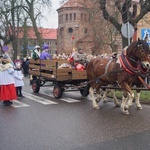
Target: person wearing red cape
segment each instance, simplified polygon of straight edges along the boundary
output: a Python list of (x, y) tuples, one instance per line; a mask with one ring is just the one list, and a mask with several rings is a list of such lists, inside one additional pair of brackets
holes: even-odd
[(4, 59), (0, 58), (0, 101), (3, 101), (3, 103), (5, 106), (9, 106), (12, 105), (12, 101), (17, 99), (16, 90), (15, 86), (14, 85), (14, 79), (13, 75), (14, 71), (13, 66), (11, 62), (12, 61), (8, 59)]

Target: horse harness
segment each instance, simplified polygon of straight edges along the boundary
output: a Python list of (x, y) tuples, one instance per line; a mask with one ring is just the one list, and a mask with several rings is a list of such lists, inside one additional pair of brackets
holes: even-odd
[[(120, 56), (119, 54), (119, 60), (123, 69), (128, 73), (132, 75), (143, 76), (141, 77), (146, 77), (149, 75), (149, 71), (147, 68), (146, 70), (142, 69), (141, 64), (140, 66), (140, 62), (136, 62), (136, 61), (126, 56), (126, 52), (124, 50)], [(129, 59), (137, 63), (137, 67), (136, 68), (132, 66), (128, 60)]]

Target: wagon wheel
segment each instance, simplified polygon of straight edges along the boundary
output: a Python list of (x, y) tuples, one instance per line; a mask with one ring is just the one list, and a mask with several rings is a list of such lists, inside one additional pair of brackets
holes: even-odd
[(40, 89), (40, 86), (37, 81), (33, 81), (32, 84), (32, 88), (33, 92), (38, 93)]
[(59, 85), (54, 85), (53, 92), (54, 97), (57, 98), (57, 99), (62, 97), (63, 90), (61, 86)]
[(87, 97), (89, 94), (89, 88), (90, 88), (89, 84), (84, 87), (82, 88), (79, 88), (79, 90), (81, 94), (83, 97)]

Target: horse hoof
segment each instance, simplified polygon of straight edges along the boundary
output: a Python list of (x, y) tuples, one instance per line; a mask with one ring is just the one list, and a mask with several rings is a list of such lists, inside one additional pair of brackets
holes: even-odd
[(97, 110), (100, 109), (99, 106), (95, 106), (97, 107), (95, 107), (93, 108)]
[(143, 109), (142, 106), (138, 106), (140, 107), (137, 106), (137, 108), (138, 110), (142, 110)]
[(129, 106), (127, 105), (123, 108), (126, 110), (130, 109), (129, 108)]
[(130, 113), (128, 112), (130, 111), (126, 110), (122, 112), (124, 113), (122, 114), (128, 115)]

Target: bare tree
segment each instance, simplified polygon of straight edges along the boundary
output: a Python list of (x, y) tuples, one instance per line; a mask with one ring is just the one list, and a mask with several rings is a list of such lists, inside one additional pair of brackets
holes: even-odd
[[(4, 45), (6, 45), (10, 43), (11, 41), (14, 52), (14, 59), (16, 58), (18, 50), (21, 47), (18, 47), (18, 38), (17, 38), (20, 31), (20, 27), (23, 27), (25, 24), (27, 18), (28, 22), (30, 20), (30, 25), (32, 25), (36, 34), (38, 40), (40, 45), (42, 45), (42, 39), (40, 34), (38, 30), (38, 28), (40, 25), (38, 23), (38, 18), (39, 20), (42, 16), (42, 11), (46, 9), (47, 7), (50, 11), (51, 5), (51, 1), (49, 0), (19, 0), (21, 1), (15, 0), (1, 0), (0, 5), (1, 7), (2, 5), (0, 12), (1, 22), (0, 27), (1, 25), (0, 31), (1, 29), (0, 38), (3, 42)], [(29, 23), (26, 23), (26, 24), (28, 27)], [(23, 52), (25, 56), (25, 54), (27, 52)], [(0, 46), (2, 47), (1, 41)]]
[[(111, 24), (112, 23), (115, 28), (121, 33), (122, 22), (123, 23), (125, 23), (130, 22), (134, 27), (150, 10), (150, 1), (148, 0), (139, 0), (140, 10), (139, 14), (137, 14), (137, 5), (136, 3), (132, 5), (132, 0), (114, 0), (110, 1), (106, 0), (97, 0), (100, 5), (100, 8), (102, 11), (104, 19), (108, 20)], [(120, 22), (110, 13), (110, 9), (112, 11), (110, 7), (107, 7), (107, 6), (110, 2), (113, 3), (120, 14), (121, 18), (121, 20)], [(124, 47), (128, 45), (128, 39), (124, 37), (121, 34), (122, 38), (122, 43), (123, 47)]]
[(41, 13), (42, 9), (47, 9), (44, 7), (51, 8), (51, 1), (49, 0), (25, 0), (26, 4), (27, 5), (23, 6), (23, 8), (25, 11), (29, 16), (31, 20), (33, 28), (34, 28), (35, 33), (38, 40), (38, 42), (41, 46), (42, 44), (42, 38), (40, 32), (38, 30), (37, 21), (38, 17), (41, 17)]
[[(115, 47), (120, 44), (117, 39), (119, 34), (118, 32), (110, 22), (104, 19), (101, 11), (99, 8), (99, 4), (98, 6), (97, 0), (83, 0), (79, 2), (84, 8), (88, 15), (89, 19), (89, 26), (92, 31), (89, 36), (91, 36), (93, 40), (94, 44), (93, 49), (92, 47), (92, 52), (93, 54), (108, 53), (111, 51), (116, 51), (117, 48)], [(118, 18), (118, 13), (115, 11), (114, 17)], [(113, 11), (116, 8), (112, 8)]]
[[(15, 38), (16, 36), (15, 26), (16, 28), (20, 21), (18, 10), (19, 7), (18, 6), (19, 2), (18, 4), (17, 0), (2, 0), (1, 3), (2, 6), (0, 11), (2, 27), (1, 30), (0, 38), (3, 42), (3, 45), (1, 45), (1, 46), (9, 44), (17, 38)], [(17, 45), (16, 43), (15, 43), (13, 43), (13, 48), (15, 48), (17, 52)]]

